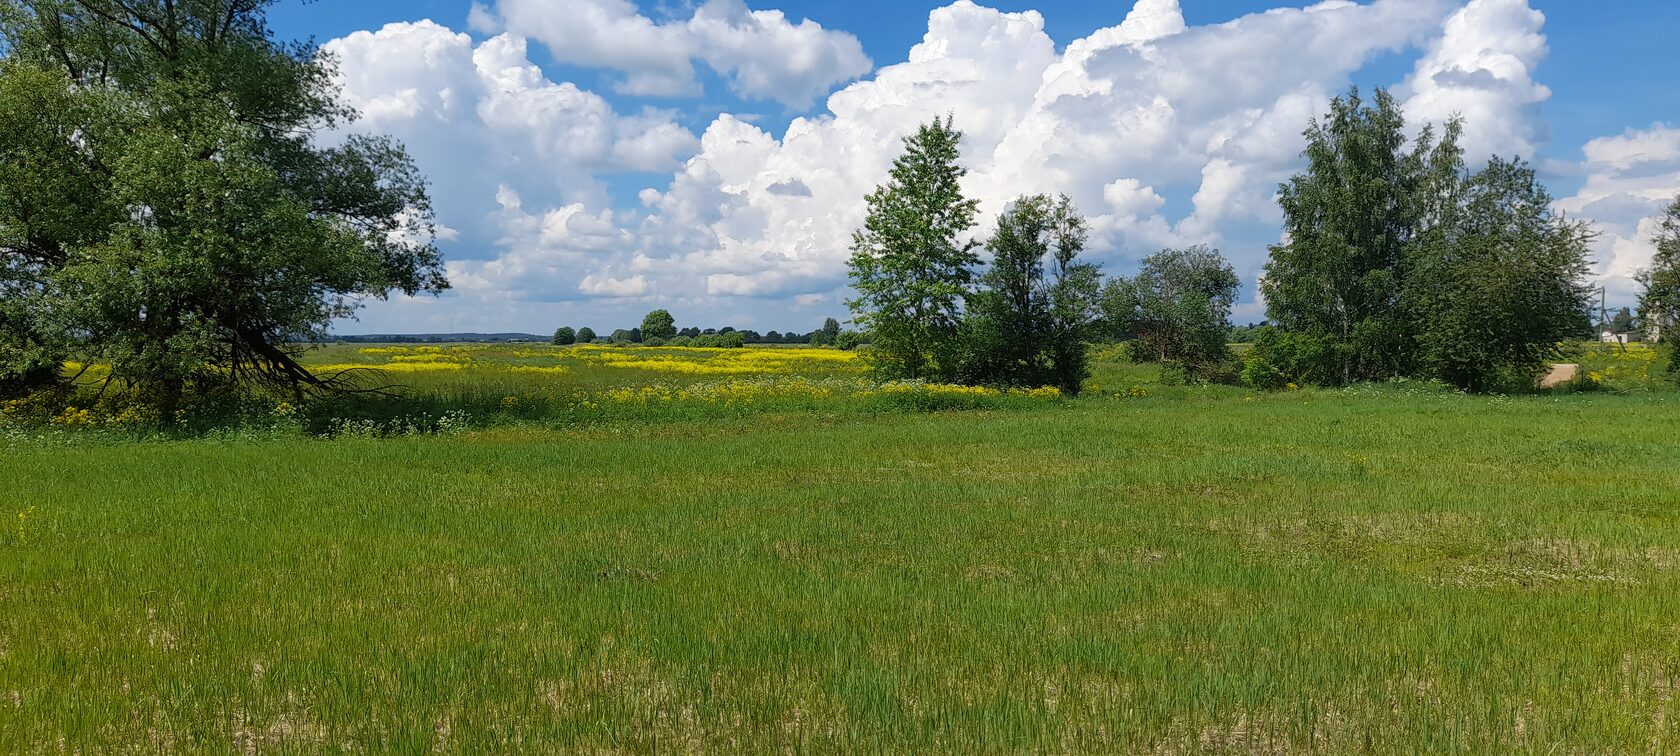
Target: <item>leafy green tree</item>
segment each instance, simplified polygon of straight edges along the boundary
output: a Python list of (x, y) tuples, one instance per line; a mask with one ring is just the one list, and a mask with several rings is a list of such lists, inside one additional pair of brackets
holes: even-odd
[(1676, 197), (1659, 219), (1656, 234), (1652, 240), (1655, 250), (1651, 266), (1640, 273), (1639, 279), (1645, 288), (1639, 303), (1640, 319), (1664, 342), (1674, 341), (1673, 329), (1680, 326), (1680, 197)]
[(1314, 361), (1284, 366), (1288, 372), (1316, 383), (1340, 383), (1405, 374), (1411, 352), (1402, 305), (1402, 261), (1421, 224), (1420, 194), (1429, 155), (1437, 153), (1432, 130), (1426, 129), (1409, 151), (1399, 104), (1385, 90), (1378, 89), (1373, 103), (1367, 104), (1356, 89), (1332, 101), (1329, 113), (1307, 129), (1306, 170), (1280, 187), (1279, 200), (1285, 216), (1286, 242), (1272, 246), (1261, 285), (1270, 320), (1295, 343), (1290, 353)]
[(65, 343), (112, 367), (112, 378), (156, 393), (164, 403), (176, 402), (188, 386), (226, 382), (260, 383), (296, 390), (337, 385), (297, 364), (302, 342), (323, 337), (332, 320), (350, 316), (364, 298), (440, 291), (447, 286), (433, 239), (432, 212), (424, 181), (403, 150), (387, 138), (352, 136), (322, 147), (318, 136), (347, 124), (354, 114), (338, 102), (329, 59), (310, 46), (281, 44), (270, 38), (262, 0), (0, 0), (0, 26), (5, 48), (0, 122), (43, 121), (22, 140), (0, 148), (7, 189), (0, 193), (0, 251), (7, 290), (21, 290), (24, 305), (5, 308), (0, 339), (34, 345), (36, 354)]
[(808, 343), (820, 346), (832, 346), (841, 330), (839, 322), (834, 318), (830, 317), (825, 319), (822, 328), (812, 333)]
[[(54, 70), (26, 65), (14, 57), (0, 60), (0, 142), (0, 396), (18, 394), (59, 382), (59, 367), (75, 347), (72, 331), (51, 323), (47, 291), (53, 277), (64, 264), (68, 248), (91, 245), (122, 219), (122, 210), (103, 190), (107, 181), (104, 170), (78, 143), (102, 143), (116, 136), (87, 127), (115, 122), (116, 97), (74, 89), (68, 77)], [(0, 22), (12, 22), (17, 9), (11, 9)]]
[(656, 309), (646, 315), (639, 330), (642, 339), (659, 339), (666, 340), (676, 337), (678, 333), (673, 317), (669, 311), (664, 309)]
[(1552, 198), (1538, 180), (1534, 170), (1522, 162), (1496, 158), (1466, 183), (1463, 205), (1448, 235), (1450, 242), (1434, 260), (1420, 254), (1413, 269), (1417, 287), (1433, 293), (1416, 324), (1419, 373), (1473, 391), (1528, 388), (1561, 342), (1572, 335), (1589, 304), (1589, 248), (1594, 233), (1583, 223), (1569, 221), (1552, 211)]
[(562, 326), (555, 331), (552, 340), (552, 344), (557, 345), (570, 345), (576, 343), (577, 339), (577, 334), (572, 327)]
[(848, 272), (858, 297), (848, 302), (856, 321), (871, 330), (878, 367), (890, 374), (911, 378), (935, 377), (952, 373), (959, 363), (962, 303), (969, 290), (978, 242), (959, 238), (973, 226), (978, 204), (963, 195), (960, 183), (967, 170), (959, 165), (961, 134), (950, 117), (931, 121), (905, 140), (905, 153), (895, 160), (887, 182), (868, 196), (866, 224), (854, 234)]
[(1047, 297), (1049, 307), (1040, 343), (1047, 360), (1048, 382), (1070, 396), (1079, 395), (1089, 374), (1089, 342), (1097, 337), (1101, 314), (1101, 274), (1098, 265), (1077, 259), (1087, 243), (1088, 227), (1084, 218), (1075, 211), (1070, 200), (1064, 195), (1052, 212), (1050, 279)]
[(1182, 368), (1193, 379), (1215, 378), (1233, 361), (1228, 345), (1229, 319), (1240, 283), (1235, 271), (1218, 250), (1201, 245), (1182, 249), (1164, 250), (1145, 259), (1136, 277), (1113, 279), (1103, 292), (1103, 316), (1113, 335), (1131, 340), (1129, 350), (1134, 360), (1161, 362)]
[(980, 289), (968, 298), (969, 320), (965, 325), (968, 355), (963, 377), (971, 382), (1021, 386), (1056, 386), (1070, 394), (1077, 394), (1088, 372), (1086, 348), (1096, 316), (1100, 275), (1094, 265), (1077, 260), (1087, 240), (1086, 224), (1069, 199), (1037, 195), (1019, 198), (999, 217), (987, 247), (992, 256), (991, 266), (979, 277)]
[(863, 343), (863, 336), (858, 332), (850, 330), (842, 330), (836, 336), (833, 345), (835, 348), (846, 351), (854, 350)]
[(586, 326), (579, 328), (576, 335), (578, 343), (583, 344), (593, 343), (597, 339), (597, 335), (592, 328)]
[(1438, 379), (1474, 391), (1527, 387), (1560, 341), (1576, 333), (1586, 307), (1584, 283), (1591, 230), (1552, 214), (1549, 196), (1529, 166), (1496, 158), (1474, 176), (1467, 176), (1459, 143), (1463, 123), (1450, 120), (1438, 140), (1429, 126), (1408, 147), (1398, 106), (1380, 89), (1374, 105), (1364, 106), (1356, 91), (1332, 104), (1331, 114), (1308, 129), (1308, 169), (1280, 189), (1288, 242), (1274, 246), (1262, 285), (1273, 327), (1260, 329), (1244, 378), (1260, 386), (1295, 380), (1326, 384), (1404, 376)]
[(625, 345), (636, 343), (640, 340), (638, 334), (629, 329), (615, 329), (609, 337), (609, 341), (614, 344)]
[(1680, 328), (1680, 196), (1666, 208), (1658, 223), (1658, 228), (1653, 240), (1655, 252), (1651, 266), (1640, 273), (1639, 279), (1645, 288), (1639, 303), (1640, 319), (1646, 329), (1648, 336), (1660, 342), (1668, 358), (1668, 375), (1671, 380), (1680, 380), (1680, 351), (1676, 347), (1680, 342), (1674, 329)]

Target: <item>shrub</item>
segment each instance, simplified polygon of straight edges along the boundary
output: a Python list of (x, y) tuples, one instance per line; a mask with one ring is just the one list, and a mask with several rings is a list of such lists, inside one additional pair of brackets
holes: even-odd
[(692, 345), (696, 347), (713, 348), (740, 348), (745, 346), (744, 336), (738, 332), (732, 331), (728, 333), (705, 334), (693, 339)]
[(1288, 378), (1263, 354), (1257, 352), (1252, 354), (1244, 361), (1241, 373), (1241, 381), (1243, 385), (1262, 390), (1279, 390), (1284, 388), (1289, 382)]
[[(1354, 346), (1348, 341), (1325, 338), (1309, 333), (1284, 331), (1273, 326), (1264, 326), (1257, 332), (1254, 347), (1248, 359), (1262, 361), (1268, 368), (1257, 368), (1256, 378), (1266, 375), (1268, 370), (1277, 372), (1284, 384), (1340, 385), (1346, 382), (1343, 372), (1345, 366), (1353, 363)], [(1245, 364), (1244, 377), (1246, 382), (1250, 372)]]

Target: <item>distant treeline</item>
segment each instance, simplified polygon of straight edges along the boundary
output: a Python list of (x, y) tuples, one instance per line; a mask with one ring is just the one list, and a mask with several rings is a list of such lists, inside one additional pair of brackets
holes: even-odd
[[(551, 337), (524, 333), (433, 333), (429, 334), (374, 334), (330, 336), (324, 341), (334, 343), (361, 344), (384, 343), (404, 344), (409, 343), (460, 343), (549, 342)], [(745, 343), (756, 344), (809, 344), (820, 330), (803, 333), (792, 331), (784, 333), (774, 330), (764, 333), (749, 329), (736, 329), (732, 327), (717, 328), (688, 328), (680, 330), (678, 335), (694, 338), (704, 335), (740, 333)], [(639, 329), (628, 329), (633, 334), (639, 344)]]
[(518, 333), (439, 333), (435, 334), (379, 334), (330, 336), (327, 340), (338, 343), (458, 343), (462, 342), (485, 343), (512, 342), (536, 342), (547, 341), (546, 337), (532, 334)]
[(559, 327), (550, 340), (555, 346), (601, 341), (623, 345), (723, 347), (739, 347), (748, 344), (807, 344), (850, 349), (868, 341), (865, 335), (842, 329), (835, 318), (826, 318), (822, 327), (808, 333), (771, 331), (764, 333), (749, 329), (739, 330), (732, 327), (708, 328), (689, 327), (678, 329), (669, 310), (657, 309), (646, 314), (640, 327), (614, 330), (603, 339), (590, 327), (573, 328), (568, 326)]

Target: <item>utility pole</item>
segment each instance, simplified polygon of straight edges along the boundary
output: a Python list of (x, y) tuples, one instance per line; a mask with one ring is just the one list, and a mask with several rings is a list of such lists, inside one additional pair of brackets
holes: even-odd
[(1607, 286), (1601, 286), (1600, 308), (1601, 318), (1600, 328), (1608, 328), (1620, 351), (1624, 353), (1627, 351), (1627, 337), (1616, 330), (1609, 314), (1607, 304)]

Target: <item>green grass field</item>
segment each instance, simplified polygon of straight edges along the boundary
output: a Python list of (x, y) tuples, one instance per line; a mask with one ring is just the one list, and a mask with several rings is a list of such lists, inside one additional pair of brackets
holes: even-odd
[[(704, 382), (766, 378), (579, 365), (555, 374), (441, 370), (416, 391), (479, 397), (470, 427), (445, 432), (323, 440), (298, 431), (146, 440), (85, 429), (0, 434), (0, 752), (630, 751), (1149, 752), (1674, 752), (1680, 740), (1680, 395), (1662, 391), (1486, 398), (1406, 386), (1270, 394), (1150, 385), (1147, 368), (1100, 363), (1088, 398), (985, 397), (968, 404), (881, 403), (873, 391), (727, 405)], [(627, 401), (617, 415), (568, 414), (567, 403), (649, 385), (688, 387), (690, 399)], [(840, 367), (810, 381), (865, 380)]]

